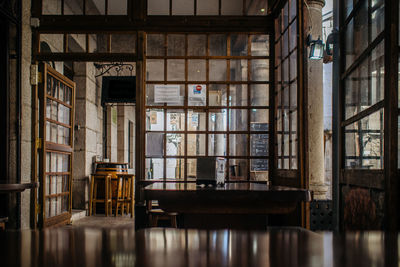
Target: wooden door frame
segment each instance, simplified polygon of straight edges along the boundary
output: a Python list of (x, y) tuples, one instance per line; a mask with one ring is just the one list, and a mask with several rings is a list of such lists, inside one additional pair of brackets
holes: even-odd
[[(37, 210), (39, 217), (39, 227), (43, 228), (46, 227), (69, 223), (72, 213), (72, 187), (73, 173), (74, 135), (75, 105), (75, 98), (76, 90), (75, 83), (62, 75), (45, 63), (40, 63), (40, 71), (42, 78), (38, 90), (38, 96), (40, 101), (39, 120), (39, 127), (41, 135), (39, 135), (40, 148), (39, 155), (40, 153), (39, 162), (39, 177), (38, 181), (40, 182), (39, 195), (39, 209)], [(54, 76), (70, 86), (71, 88), (71, 109), (70, 118), (71, 130), (69, 139), (70, 145), (70, 149), (63, 145), (46, 144), (46, 103), (47, 95), (46, 97), (47, 77), (48, 73), (50, 73)], [(61, 146), (61, 153), (63, 150), (70, 153), (69, 165), (70, 167), (69, 181), (68, 188), (69, 186), (68, 212), (49, 218), (45, 218), (45, 203), (46, 195), (44, 191), (45, 190), (46, 154), (49, 149), (56, 148)]]

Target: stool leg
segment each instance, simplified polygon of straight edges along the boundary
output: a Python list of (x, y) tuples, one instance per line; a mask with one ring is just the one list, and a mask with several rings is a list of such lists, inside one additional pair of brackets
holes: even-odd
[(171, 216), (171, 225), (173, 228), (177, 228), (177, 223), (176, 216)]
[(131, 179), (130, 192), (131, 190), (130, 195), (131, 199), (130, 203), (131, 207), (130, 212), (131, 210), (131, 218), (133, 218), (134, 212), (134, 178), (132, 175)]
[(106, 205), (109, 205), (109, 214), (113, 215), (111, 214), (113, 214), (112, 209), (112, 191), (111, 176), (108, 177), (109, 191), (109, 195), (108, 202), (110, 202)]
[(94, 176), (91, 176), (91, 180), (90, 193), (89, 210), (89, 216), (93, 215), (92, 214), (93, 198), (94, 182)]
[(108, 177), (104, 177), (105, 191), (104, 198), (105, 214), (106, 218), (108, 215), (108, 206), (109, 192), (109, 188)]
[(93, 212), (94, 216), (96, 213), (97, 197), (97, 180), (93, 182), (95, 183), (94, 186), (94, 201)]
[(125, 209), (126, 203), (125, 204), (126, 196), (126, 179), (124, 176), (122, 179), (122, 200), (121, 215), (122, 217), (125, 213)]
[(120, 177), (117, 177), (117, 188), (116, 192), (117, 190), (116, 197), (116, 203), (115, 216), (119, 215), (118, 214), (119, 205), (119, 201), (120, 185)]

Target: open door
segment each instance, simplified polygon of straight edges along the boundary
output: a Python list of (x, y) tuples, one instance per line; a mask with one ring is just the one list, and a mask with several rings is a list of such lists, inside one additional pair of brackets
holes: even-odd
[(39, 117), (39, 135), (41, 143), (39, 154), (39, 180), (40, 184), (39, 197), (40, 208), (39, 221), (39, 227), (45, 227), (68, 223), (71, 217), (72, 205), (71, 191), (72, 187), (73, 128), (74, 122), (75, 83), (68, 79), (46, 64), (41, 64), (42, 81), (39, 86), (39, 100), (40, 104)]
[[(270, 157), (273, 161), (274, 168), (271, 180), (274, 185), (287, 186), (301, 188), (307, 188), (308, 184), (305, 178), (304, 159), (304, 143), (305, 137), (302, 117), (304, 104), (302, 99), (304, 84), (303, 60), (302, 23), (302, 11), (303, 1), (293, 0), (283, 0), (281, 1), (276, 1), (273, 8), (274, 22), (274, 85), (274, 110), (272, 115), (274, 123), (274, 142)], [(305, 204), (301, 204), (296, 211), (287, 218), (280, 218), (277, 223), (286, 223), (284, 224), (307, 226), (307, 210)], [(285, 222), (281, 222), (281, 219), (285, 219)]]

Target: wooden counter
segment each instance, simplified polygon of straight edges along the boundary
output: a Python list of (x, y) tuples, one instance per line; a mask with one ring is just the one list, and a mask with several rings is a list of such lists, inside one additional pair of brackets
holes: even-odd
[(311, 201), (311, 194), (309, 190), (278, 186), (271, 186), (266, 184), (250, 183), (227, 183), (221, 187), (208, 187), (202, 188), (193, 183), (162, 183), (158, 182), (144, 187), (145, 199), (150, 200), (158, 200), (162, 209), (173, 212), (197, 214), (207, 213), (224, 214), (281, 214), (288, 213), (294, 210), (296, 204), (302, 201)]
[(156, 228), (143, 230), (136, 232), (131, 228), (55, 228), (42, 231), (0, 231), (0, 257), (2, 266), (22, 266), (43, 267), (50, 266), (65, 267), (84, 266), (93, 267), (116, 266), (165, 267), (185, 267), (189, 266), (206, 267), (257, 266), (261, 267), (280, 266), (290, 267), (307, 266), (311, 267), (398, 266), (399, 258), (398, 252), (400, 235), (396, 233), (372, 232), (355, 232), (336, 234), (328, 232), (320, 233), (315, 233), (298, 228), (272, 228), (267, 231), (203, 230), (168, 229)]
[(160, 208), (167, 212), (175, 212), (179, 214), (178, 225), (183, 228), (220, 229), (220, 228), (241, 229), (266, 229), (268, 223), (267, 214), (288, 214), (294, 211), (300, 202), (312, 200), (311, 194), (309, 190), (256, 183), (227, 183), (221, 187), (207, 187), (203, 188), (198, 186), (194, 183), (165, 183), (157, 182), (144, 188), (144, 198), (147, 200), (158, 200)]

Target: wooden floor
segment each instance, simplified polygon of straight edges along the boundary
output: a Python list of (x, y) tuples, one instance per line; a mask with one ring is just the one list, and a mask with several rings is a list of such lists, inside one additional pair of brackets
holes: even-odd
[(100, 217), (84, 220), (78, 225), (61, 227), (39, 231), (0, 231), (0, 252), (1, 266), (91, 266), (95, 267), (108, 266), (172, 267), (201, 266), (207, 267), (254, 266), (268, 267), (273, 266), (339, 266), (398, 266), (399, 261), (398, 248), (398, 234), (378, 232), (335, 234), (330, 232), (316, 233), (299, 228), (270, 228), (266, 231), (207, 230), (158, 228), (145, 229), (137, 232), (128, 224), (121, 223), (126, 219), (105, 218), (106, 225), (99, 227)]

